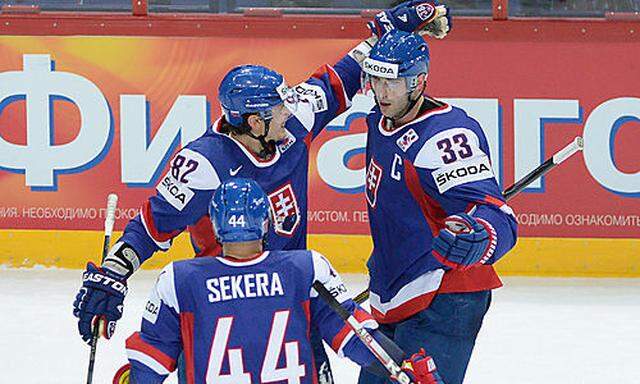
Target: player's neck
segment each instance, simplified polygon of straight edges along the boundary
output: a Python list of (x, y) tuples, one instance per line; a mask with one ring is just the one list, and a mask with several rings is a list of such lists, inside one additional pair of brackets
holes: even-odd
[(261, 254), (263, 251), (262, 241), (258, 240), (254, 241), (233, 243), (223, 243), (223, 255), (226, 257), (231, 257), (237, 259), (247, 259), (255, 257), (257, 254)]
[(423, 103), (425, 99), (422, 94), (417, 101), (409, 111), (405, 115), (398, 119), (393, 119), (393, 123), (394, 129), (410, 122), (416, 118), (420, 111)]
[(250, 152), (256, 156), (260, 154), (263, 149), (259, 141), (256, 140), (247, 135), (238, 135), (231, 132), (231, 136), (237, 141), (247, 148)]

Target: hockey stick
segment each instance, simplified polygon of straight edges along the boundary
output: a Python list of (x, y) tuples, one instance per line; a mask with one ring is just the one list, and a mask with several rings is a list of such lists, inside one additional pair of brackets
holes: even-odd
[[(110, 240), (113, 229), (115, 218), (115, 211), (118, 198), (116, 194), (112, 193), (107, 196), (107, 207), (104, 225), (104, 238), (102, 252), (102, 260), (103, 262), (109, 250)], [(89, 363), (86, 384), (92, 384), (93, 376), (97, 343), (99, 338), (100, 326), (101, 321), (99, 317), (93, 325)]]
[(386, 369), (389, 373), (391, 378), (402, 384), (414, 384), (405, 372), (404, 373), (399, 365), (370, 333), (366, 330), (364, 326), (336, 300), (321, 282), (315, 281), (312, 286), (318, 293), (328, 304), (353, 330), (357, 336), (367, 348)]
[(539, 166), (512, 185), (503, 192), (503, 196), (505, 200), (509, 200), (537, 179), (543, 176), (551, 170), (577, 152), (582, 150), (584, 146), (584, 141), (582, 137), (578, 136), (573, 141), (544, 162)]
[[(502, 193), (505, 200), (509, 200), (520, 192), (534, 181), (541, 177), (570, 157), (577, 152), (582, 150), (584, 146), (583, 137), (577, 136), (573, 141), (526, 175), (509, 187)], [(359, 304), (361, 304), (369, 298), (369, 291), (368, 289), (355, 296), (354, 301)]]

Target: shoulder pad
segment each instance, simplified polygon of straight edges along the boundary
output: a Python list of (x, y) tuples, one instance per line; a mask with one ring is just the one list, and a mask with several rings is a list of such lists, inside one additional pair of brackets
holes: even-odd
[(414, 162), (414, 165), (421, 168), (436, 169), (459, 160), (463, 160), (479, 156), (487, 156), (480, 148), (480, 142), (478, 137), (474, 131), (468, 128), (458, 127), (460, 128), (450, 128), (439, 132), (427, 139), (417, 152)]
[(440, 132), (428, 139), (418, 153), (414, 161), (414, 166), (431, 170), (431, 174), (439, 192), (443, 193), (456, 186), (486, 179), (495, 178), (488, 155), (481, 150), (479, 139), (475, 132), (468, 128), (452, 128)]
[(210, 162), (204, 155), (189, 148), (184, 148), (172, 159), (168, 172), (161, 180), (156, 187), (159, 194), (168, 202), (181, 212), (195, 194), (194, 190), (215, 190), (220, 184), (220, 180), (213, 166)]

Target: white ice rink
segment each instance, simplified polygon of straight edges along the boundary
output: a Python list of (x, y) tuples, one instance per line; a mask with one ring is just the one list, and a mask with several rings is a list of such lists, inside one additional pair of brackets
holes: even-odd
[[(599, 384), (605, 383), (628, 384), (640, 383), (640, 279), (559, 279), (505, 278), (505, 287), (495, 291), (493, 304), (485, 320), (467, 375), (466, 384), (524, 384), (528, 383)], [(71, 307), (74, 296), (80, 284), (81, 271), (59, 270), (20, 270), (2, 269), (0, 273), (0, 384), (84, 383), (88, 360), (89, 349), (78, 337)], [(94, 384), (110, 384), (113, 373), (125, 362), (124, 339), (139, 326), (142, 309), (158, 271), (143, 271), (132, 277), (123, 318), (118, 324), (118, 332), (112, 341), (100, 341), (98, 348)], [(357, 368), (348, 361), (334, 359), (333, 368), (338, 384), (356, 383)], [(344, 277), (355, 293), (366, 284), (363, 276), (353, 275)], [(172, 377), (167, 383), (176, 383)]]

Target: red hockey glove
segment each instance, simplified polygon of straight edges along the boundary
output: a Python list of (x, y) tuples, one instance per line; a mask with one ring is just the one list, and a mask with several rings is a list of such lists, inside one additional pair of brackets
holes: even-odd
[(414, 354), (409, 359), (403, 360), (402, 369), (411, 379), (414, 384), (444, 384), (437, 371), (435, 363), (431, 357), (427, 355), (422, 347), (419, 352)]

